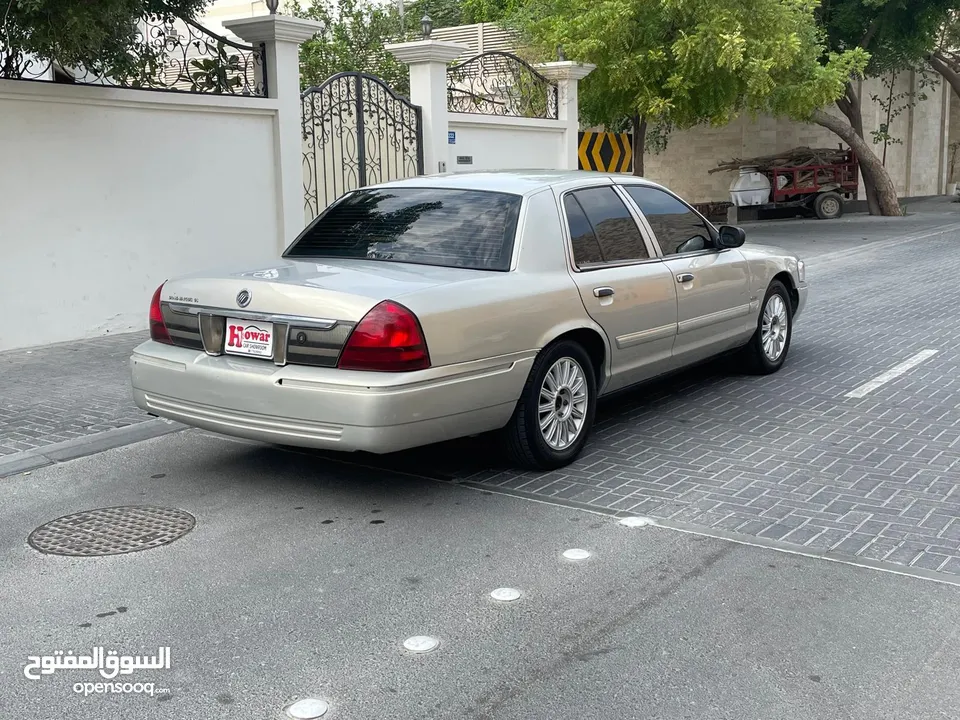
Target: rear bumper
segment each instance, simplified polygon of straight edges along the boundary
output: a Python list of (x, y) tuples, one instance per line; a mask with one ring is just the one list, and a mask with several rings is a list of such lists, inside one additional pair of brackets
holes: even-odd
[(289, 365), (281, 367), (253, 359), (217, 356), (149, 341), (136, 348), (129, 362), (135, 403), (147, 412), (193, 426), (232, 436), (273, 443), (349, 451), (385, 453), (491, 430), (504, 426), (512, 414), (535, 357), (535, 351), (409, 373), (360, 372)]

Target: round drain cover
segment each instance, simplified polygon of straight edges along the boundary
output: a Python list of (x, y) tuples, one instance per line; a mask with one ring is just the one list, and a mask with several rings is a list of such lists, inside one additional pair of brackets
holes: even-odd
[(403, 646), (409, 651), (413, 653), (420, 654), (431, 652), (438, 647), (439, 643), (437, 639), (427, 636), (413, 636), (404, 641)]
[(621, 519), (619, 523), (620, 525), (633, 528), (634, 527), (643, 527), (653, 525), (654, 521), (649, 518), (643, 517), (626, 517)]
[(521, 598), (521, 593), (519, 590), (512, 588), (497, 588), (490, 593), (490, 596), (494, 599), (501, 602), (511, 602)]
[(190, 532), (195, 526), (195, 519), (191, 514), (178, 509), (141, 506), (125, 506), (90, 510), (58, 518), (35, 529), (27, 538), (28, 544), (40, 552), (49, 554), (86, 557), (122, 554), (144, 550), (168, 544)]
[(321, 717), (328, 711), (328, 703), (322, 700), (314, 698), (308, 698), (297, 701), (286, 709), (288, 716), (300, 720), (313, 720)]

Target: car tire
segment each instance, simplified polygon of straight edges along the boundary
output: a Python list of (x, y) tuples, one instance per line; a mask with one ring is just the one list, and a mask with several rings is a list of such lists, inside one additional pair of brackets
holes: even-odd
[[(504, 429), (506, 447), (513, 462), (525, 469), (543, 471), (559, 468), (573, 462), (581, 453), (588, 439), (595, 417), (597, 398), (597, 386), (594, 368), (587, 352), (576, 342), (564, 340), (548, 346), (539, 353), (532, 367), (513, 415)], [(541, 407), (541, 399), (546, 397), (560, 379), (557, 393), (550, 400), (552, 410), (546, 410), (546, 401)], [(580, 397), (581, 388), (586, 396)], [(583, 420), (578, 426), (577, 418)]]
[(743, 349), (743, 355), (748, 371), (754, 374), (765, 375), (779, 371), (785, 361), (792, 337), (793, 319), (793, 309), (787, 288), (779, 280), (774, 280), (768, 288), (761, 306), (756, 330), (750, 341)]
[(819, 193), (814, 202), (814, 211), (818, 218), (826, 220), (840, 218), (843, 213), (843, 201), (840, 195), (834, 192)]

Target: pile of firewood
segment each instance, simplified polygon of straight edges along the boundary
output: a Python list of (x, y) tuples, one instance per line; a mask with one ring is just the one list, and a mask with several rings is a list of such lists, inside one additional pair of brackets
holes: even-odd
[(812, 165), (826, 165), (842, 163), (847, 159), (847, 151), (839, 148), (819, 148), (799, 147), (778, 154), (744, 159), (738, 158), (718, 163), (718, 167), (707, 171), (711, 174), (716, 172), (731, 171), (736, 171), (743, 167), (756, 167), (758, 172), (764, 173), (775, 167), (802, 167)]

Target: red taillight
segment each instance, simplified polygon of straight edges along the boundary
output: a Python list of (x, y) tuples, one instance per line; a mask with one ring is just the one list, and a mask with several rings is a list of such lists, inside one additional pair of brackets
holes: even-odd
[(384, 301), (370, 310), (353, 330), (341, 355), (337, 366), (342, 369), (393, 372), (420, 370), (430, 367), (429, 355), (419, 322), (410, 310), (392, 301)]
[(151, 339), (158, 342), (173, 344), (164, 322), (160, 304), (161, 293), (163, 286), (162, 284), (155, 292), (152, 299), (149, 314), (149, 322)]

